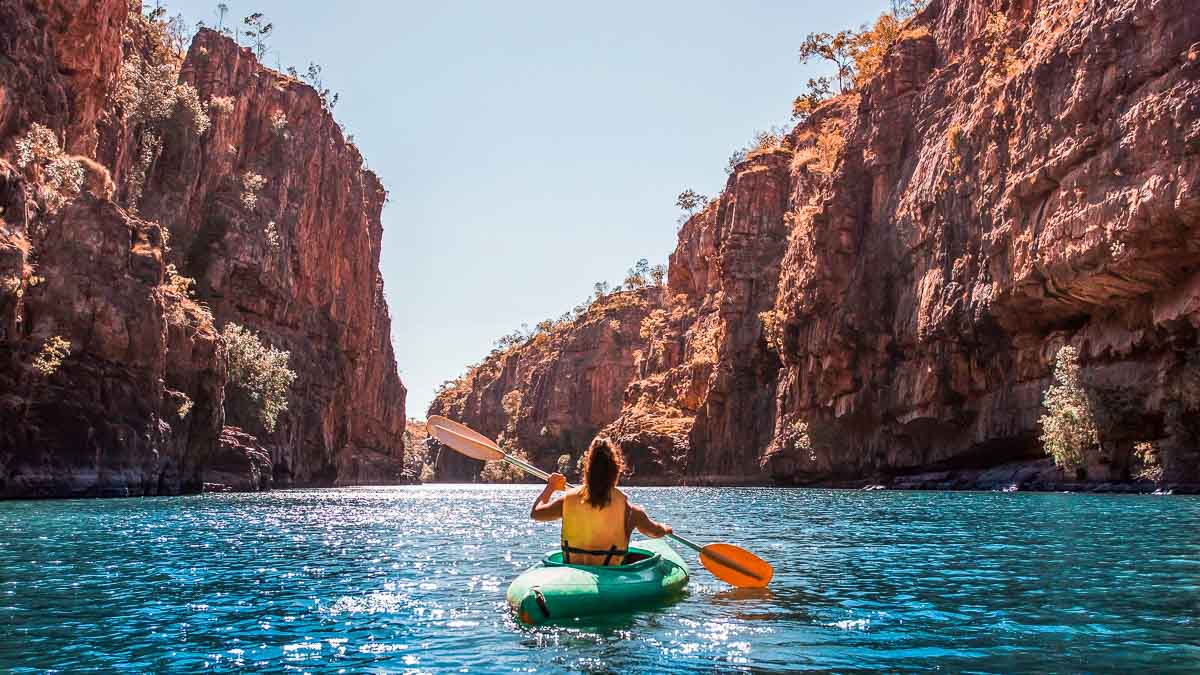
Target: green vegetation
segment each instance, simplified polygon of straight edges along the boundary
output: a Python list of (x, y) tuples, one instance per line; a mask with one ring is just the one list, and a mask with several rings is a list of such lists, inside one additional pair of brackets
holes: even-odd
[(266, 183), (266, 179), (259, 174), (248, 171), (242, 175), (242, 191), (240, 197), (241, 204), (246, 211), (253, 211), (257, 204), (258, 194)]
[(36, 195), (49, 213), (57, 212), (68, 199), (79, 194), (83, 187), (84, 179), (84, 168), (76, 159), (64, 154), (53, 131), (41, 124), (33, 123), (26, 134), (16, 141), (16, 166), (30, 175), (40, 174), (42, 182)]
[(221, 334), (226, 359), (229, 381), (248, 399), (254, 414), (268, 432), (274, 431), (279, 414), (288, 409), (287, 393), (297, 376), (288, 366), (290, 353), (262, 343), (256, 334), (238, 324), (231, 322), (226, 324)]
[(834, 34), (825, 32), (808, 34), (799, 50), (799, 61), (805, 63), (817, 57), (835, 65), (835, 76), (837, 80), (839, 93), (844, 93), (849, 90), (854, 81), (854, 60), (856, 33), (851, 30), (844, 30)]
[(1057, 355), (1054, 375), (1055, 383), (1047, 390), (1043, 402), (1046, 413), (1042, 415), (1039, 421), (1043, 429), (1041, 437), (1046, 453), (1052, 457), (1056, 465), (1065, 470), (1076, 471), (1083, 468), (1086, 462), (1086, 453), (1098, 445), (1099, 441), (1093, 408), (1079, 377), (1079, 366), (1076, 350), (1068, 345), (1060, 349)]
[(947, 131), (947, 145), (951, 158), (952, 169), (956, 173), (960, 170), (964, 140), (964, 133), (960, 125), (956, 124), (952, 124)]
[(169, 263), (166, 267), (166, 285), (170, 292), (181, 298), (186, 298), (193, 297), (195, 284), (196, 283), (194, 278), (182, 276), (178, 271), (174, 263)]
[(830, 63), (833, 67), (833, 77), (809, 78), (805, 92), (793, 101), (792, 117), (801, 122), (806, 121), (819, 104), (830, 97), (835, 79), (839, 95), (863, 87), (879, 69), (887, 52), (903, 35), (907, 21), (927, 4), (927, 0), (891, 0), (891, 11), (881, 14), (871, 27), (864, 25), (858, 30), (843, 30), (836, 33), (821, 32), (808, 34), (799, 49), (799, 59), (802, 64), (814, 59)]
[(637, 261), (634, 266), (629, 269), (623, 282), (626, 289), (633, 290), (643, 288), (649, 285), (651, 276), (651, 269), (647, 259), (643, 258)]
[(322, 66), (314, 62), (310, 62), (305, 73), (302, 76), (294, 67), (290, 67), (286, 70), (290, 76), (296, 79), (302, 80), (314, 88), (317, 92), (325, 108), (332, 111), (338, 102), (339, 94), (331, 92), (328, 88), (324, 87), (322, 75)]
[(242, 32), (252, 46), (257, 57), (262, 60), (267, 52), (267, 41), (273, 31), (273, 24), (265, 21), (263, 14), (259, 11), (243, 18), (243, 23), (246, 27)]
[[(513, 483), (521, 481), (524, 477), (522, 470), (501, 460), (493, 460), (485, 463), (479, 475), (480, 481), (488, 483)], [(512, 450), (505, 447), (504, 452), (528, 463), (529, 459), (524, 451), (519, 449)]]
[[(646, 258), (641, 258), (627, 270), (623, 283), (614, 288), (609, 282), (604, 280), (596, 282), (593, 286), (594, 293), (584, 302), (556, 318), (550, 318), (540, 321), (531, 329), (528, 324), (522, 324), (520, 328), (501, 336), (494, 341), (491, 355), (495, 356), (505, 350), (527, 343), (541, 335), (549, 334), (577, 320), (587, 312), (593, 304), (619, 292), (637, 290), (653, 286), (662, 286), (666, 279), (667, 271), (666, 265), (651, 266)], [(448, 380), (439, 387), (438, 394), (455, 387), (458, 380)]]
[(780, 436), (780, 440), (786, 448), (804, 453), (809, 461), (817, 461), (813, 442), (809, 432), (809, 426), (806, 421), (796, 420), (787, 425)]
[(282, 136), (285, 134), (288, 124), (288, 119), (286, 115), (283, 111), (277, 110), (270, 115), (270, 122), (273, 130), (277, 136)]
[(732, 174), (736, 169), (737, 165), (748, 159), (770, 152), (782, 146), (787, 136), (788, 130), (781, 127), (774, 127), (756, 132), (750, 144), (733, 152), (729, 158), (726, 169), (726, 174)]
[(1151, 442), (1141, 442), (1134, 445), (1133, 454), (1139, 469), (1134, 473), (1134, 478), (1148, 480), (1160, 485), (1164, 476), (1164, 472), (1157, 447)]
[(273, 250), (278, 250), (281, 245), (278, 232), (275, 221), (269, 221), (264, 229), (264, 235), (269, 247)]
[(423, 482), (429, 482), (435, 479), (435, 458), (430, 456), (430, 448), (426, 441), (428, 437), (425, 430), (424, 422), (409, 418), (403, 435), (405, 447), (403, 465), (404, 473)]
[(821, 102), (829, 98), (831, 91), (831, 80), (827, 77), (809, 78), (806, 87), (806, 92), (794, 99), (792, 114), (793, 119), (801, 123), (806, 122), (811, 114)]
[(694, 214), (698, 210), (703, 209), (709, 201), (708, 197), (698, 193), (689, 188), (681, 192), (677, 197), (676, 206), (685, 211), (689, 216)]
[(214, 96), (209, 99), (208, 108), (211, 113), (227, 114), (232, 112), (234, 108), (234, 99), (229, 96)]
[(131, 3), (122, 42), (123, 58), (114, 99), (126, 125), (131, 129), (139, 147), (134, 165), (126, 178), (126, 201), (128, 208), (136, 212), (147, 177), (162, 148), (170, 130), (203, 135), (212, 126), (207, 106), (201, 103), (198, 92), (193, 85), (179, 81), (184, 45), (189, 38), (182, 15), (165, 20), (166, 11), (160, 4), (143, 15), (139, 10), (141, 3)]
[(44, 342), (41, 349), (32, 362), (33, 368), (44, 377), (48, 377), (56, 372), (62, 364), (63, 360), (70, 354), (70, 342), (57, 335), (51, 337)]

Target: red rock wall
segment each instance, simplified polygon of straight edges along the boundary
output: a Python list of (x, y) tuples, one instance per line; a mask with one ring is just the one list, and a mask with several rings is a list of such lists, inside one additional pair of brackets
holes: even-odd
[[(237, 424), (253, 430), (270, 451), (278, 479), (291, 485), (399, 481), (406, 392), (398, 376), (390, 339), (390, 321), (378, 267), (382, 237), (380, 215), (387, 193), (310, 86), (262, 67), (249, 50), (212, 31), (203, 29), (195, 38), (182, 67), (181, 79), (195, 84), (202, 100), (227, 96), (235, 101), (231, 113), (212, 113), (212, 128), (200, 138), (188, 133), (175, 144), (169, 139), (147, 182), (140, 211), (169, 226), (184, 274), (196, 277), (200, 296), (209, 302), (219, 325), (231, 320), (255, 329), (267, 342), (291, 352), (298, 395), (273, 434), (255, 427), (252, 419), (234, 419)], [(242, 205), (242, 177), (249, 171), (266, 179), (253, 210)], [(279, 246), (270, 244), (267, 224), (274, 223)], [(277, 130), (271, 116), (283, 115), (287, 122)]]
[[(1084, 382), (1104, 404), (1104, 446), (1087, 471), (1090, 480), (1127, 480), (1132, 443), (1153, 440), (1163, 449), (1170, 479), (1197, 481), (1196, 396), (1180, 387), (1196, 378), (1200, 302), (1195, 274), (1200, 267), (1200, 198), (1195, 189), (1200, 161), (1200, 14), (1190, 2), (997, 2), (950, 0), (932, 3), (863, 93), (830, 189), (819, 208), (800, 217), (787, 253), (776, 306), (783, 323), (775, 439), (766, 458), (769, 471), (785, 481), (837, 476), (882, 478), (919, 468), (984, 466), (1041, 455), (1037, 420), (1058, 347), (1072, 343), (1082, 354)], [(808, 421), (818, 442), (813, 454), (791, 450), (783, 432), (795, 421)]]
[(663, 327), (655, 332), (645, 358), (639, 364), (638, 377), (629, 387), (622, 415), (605, 430), (618, 441), (640, 475), (662, 478), (736, 482), (756, 473), (757, 449), (770, 438), (774, 383), (779, 364), (763, 340), (760, 313), (771, 308), (786, 240), (792, 152), (783, 149), (755, 156), (740, 164), (730, 177), (724, 192), (701, 213), (688, 220), (679, 232), (679, 244), (669, 261), (669, 304), (655, 317)]
[[(778, 149), (741, 163), (717, 201), (684, 225), (670, 262), (668, 295), (625, 395), (623, 410), (605, 430), (620, 441), (639, 476), (686, 482), (890, 482), (905, 485), (1070, 487), (1074, 478), (1051, 468), (1040, 447), (1038, 419), (1057, 350), (1068, 343), (1080, 350), (1083, 380), (1099, 406), (1103, 445), (1086, 467), (1090, 482), (1129, 480), (1131, 447), (1142, 440), (1160, 448), (1168, 483), (1200, 484), (1200, 199), (1200, 14), (1189, 0), (1058, 1), (934, 0), (913, 22), (863, 89), (826, 103)], [(483, 400), (467, 420), (499, 419), (498, 400)], [(796, 428), (807, 423), (813, 449), (796, 447)]]
[[(620, 414), (625, 387), (634, 376), (636, 363), (647, 344), (641, 335), (642, 323), (650, 312), (661, 305), (662, 288), (655, 287), (615, 293), (593, 303), (590, 309), (571, 324), (542, 333), (520, 345), (494, 353), (473, 369), (456, 385), (437, 395), (428, 413), (443, 415), (464, 423), (510, 447), (522, 449), (539, 465), (552, 470), (559, 455), (566, 453), (576, 459), (600, 429)], [(437, 476), (439, 480), (474, 480), (482, 465), (444, 449), (438, 458)]]
[[(268, 485), (385, 482), (399, 479), (403, 451), (404, 397), (389, 339), (390, 323), (378, 269), (383, 188), (309, 88), (259, 66), (247, 52), (208, 31), (197, 36), (180, 77), (197, 85), (205, 102), (214, 91), (232, 94), (237, 104), (202, 136), (170, 126), (139, 203), (131, 203), (128, 179), (138, 151), (138, 134), (114, 98), (125, 50), (143, 50), (124, 1), (61, 2), (0, 3), (0, 283), (0, 496), (161, 494), (197, 490), (209, 478), (245, 474), (235, 486), (253, 490)], [(266, 341), (292, 352), (291, 366), (299, 375), (275, 434), (268, 434), (245, 411), (226, 411), (227, 377), (217, 332), (206, 309), (167, 286), (167, 262), (198, 278), (199, 300), (212, 308), (218, 326), (231, 319), (254, 328)], [(44, 174), (15, 166), (15, 143), (35, 121), (50, 127), (66, 151), (101, 160), (118, 186), (116, 201), (84, 192), (54, 213), (44, 209)], [(30, 365), (45, 340), (58, 334), (70, 342), (71, 353), (51, 377), (39, 376)], [(252, 213), (237, 211), (242, 173), (253, 170), (267, 179)], [(289, 118), (286, 133), (277, 133), (266, 117), (277, 109)], [(274, 220), (280, 247), (265, 244), (264, 226)], [(260, 437), (225, 426), (229, 421)]]

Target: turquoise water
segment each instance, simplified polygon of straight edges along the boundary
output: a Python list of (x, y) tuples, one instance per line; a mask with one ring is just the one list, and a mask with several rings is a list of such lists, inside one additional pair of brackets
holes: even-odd
[(515, 624), (503, 605), (506, 584), (556, 542), (556, 528), (526, 520), (536, 487), (421, 486), (119, 500), (0, 502), (0, 670), (177, 671), (259, 669), (438, 672), (796, 670), (1091, 671), (1200, 672), (1200, 499), (1183, 497), (681, 488), (630, 489), (631, 497), (696, 539), (742, 543), (776, 565), (770, 591), (731, 591), (695, 563), (688, 595), (656, 611), (533, 629)]

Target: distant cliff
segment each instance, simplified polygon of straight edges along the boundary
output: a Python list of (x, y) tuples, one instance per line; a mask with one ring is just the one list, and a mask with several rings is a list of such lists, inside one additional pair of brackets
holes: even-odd
[[(646, 346), (642, 328), (649, 314), (661, 305), (663, 288), (653, 286), (637, 290), (616, 292), (594, 301), (589, 308), (574, 320), (545, 330), (513, 347), (492, 354), (460, 380), (446, 387), (434, 400), (428, 413), (447, 416), (493, 437), (510, 448), (523, 450), (540, 465), (553, 469), (560, 454), (572, 454), (572, 466), (594, 435), (620, 413), (625, 389)], [(479, 475), (481, 464), (448, 451), (440, 453), (436, 474), (437, 480), (472, 480)]]
[[(763, 482), (926, 487), (1071, 487), (1136, 479), (1135, 443), (1154, 444), (1166, 485), (1200, 484), (1200, 153), (1200, 13), (1186, 0), (1107, 3), (934, 0), (901, 30), (874, 73), (852, 91), (822, 104), (779, 142), (760, 147), (736, 165), (723, 192), (683, 226), (670, 260), (668, 288), (618, 414), (605, 427), (633, 461), (636, 475), (672, 482)], [(1082, 382), (1099, 409), (1100, 442), (1077, 475), (1054, 468), (1041, 450), (1039, 419), (1058, 350), (1066, 344), (1079, 352)], [(466, 419), (495, 434), (504, 418), (499, 401), (488, 399)]]
[[(387, 194), (310, 86), (258, 64), (251, 51), (214, 32), (201, 29), (185, 54), (173, 52), (163, 26), (123, 0), (0, 4), (0, 227), (0, 496), (164, 494), (198, 490), (205, 481), (240, 488), (398, 481), (402, 472), (405, 390), (397, 374), (378, 263), (382, 233), (379, 214)], [(231, 382), (220, 329), (231, 322), (246, 326), (266, 345), (290, 352), (289, 365), (296, 375), (273, 429), (254, 411), (262, 401)], [(65, 344), (56, 367), (38, 370), (54, 344)], [(30, 139), (41, 139), (31, 158)]]

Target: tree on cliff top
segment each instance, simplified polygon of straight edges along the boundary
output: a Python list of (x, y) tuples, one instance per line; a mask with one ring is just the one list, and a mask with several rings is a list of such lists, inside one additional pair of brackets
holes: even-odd
[[(891, 0), (891, 11), (882, 13), (871, 26), (863, 25), (859, 31), (845, 30), (834, 33), (821, 32), (808, 34), (799, 50), (800, 63), (806, 63), (815, 58), (827, 61), (834, 65), (839, 95), (861, 87), (877, 72), (887, 52), (899, 39), (908, 20), (925, 7), (927, 0)], [(829, 79), (823, 77), (808, 80), (808, 91), (793, 102), (793, 115), (802, 122), (828, 94)]]
[(834, 34), (825, 32), (809, 33), (799, 50), (799, 61), (804, 64), (815, 57), (834, 63), (839, 93), (846, 93), (854, 82), (854, 58), (856, 34), (853, 30), (844, 30)]
[(634, 266), (629, 269), (623, 283), (628, 288), (632, 290), (645, 287), (649, 282), (649, 278), (651, 273), (651, 269), (647, 259), (643, 258), (637, 261)]
[(806, 92), (795, 99), (793, 103), (792, 117), (799, 122), (805, 122), (820, 103), (828, 99), (831, 91), (831, 83), (829, 77), (821, 77), (808, 79)]
[(699, 209), (703, 209), (707, 204), (709, 200), (706, 196), (696, 192), (689, 188), (681, 192), (677, 197), (676, 206), (685, 211), (690, 215), (694, 214)]
[(273, 24), (265, 22), (264, 16), (260, 11), (243, 18), (243, 22), (248, 28), (243, 31), (243, 35), (249, 40), (257, 56), (260, 60), (265, 57), (268, 48), (267, 40), (273, 31)]

